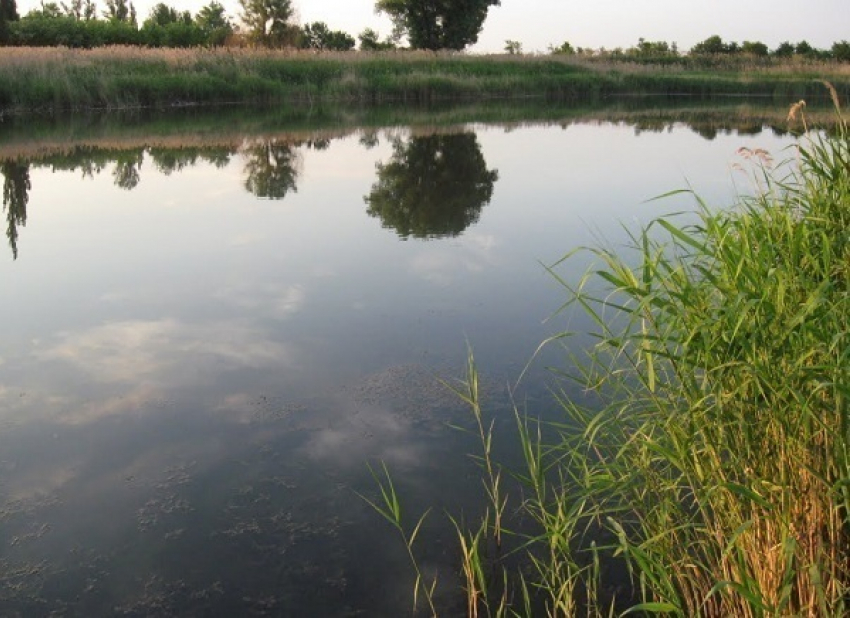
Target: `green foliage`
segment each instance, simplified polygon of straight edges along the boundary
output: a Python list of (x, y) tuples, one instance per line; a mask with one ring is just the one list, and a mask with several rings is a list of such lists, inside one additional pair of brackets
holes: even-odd
[(698, 43), (691, 48), (690, 53), (695, 55), (706, 54), (732, 54), (739, 50), (738, 44), (733, 42), (725, 43), (719, 35), (714, 35)]
[(249, 38), (255, 42), (272, 47), (280, 47), (284, 45), (295, 43), (299, 31), (288, 23), (295, 12), (291, 0), (239, 0), (242, 11), (241, 18), (248, 30)]
[(0, 22), (9, 22), (18, 20), (19, 16), (17, 11), (16, 0), (0, 0)]
[(11, 40), (15, 45), (32, 46), (62, 46), (78, 48), (89, 48), (110, 45), (135, 45), (141, 42), (137, 29), (129, 22), (96, 20), (84, 21), (68, 16), (46, 17), (39, 11), (26, 16), (14, 24), (11, 30)]
[(850, 41), (842, 40), (842, 41), (834, 43), (831, 49), (832, 56), (835, 60), (843, 62), (850, 62)]
[(506, 40), (504, 48), (505, 52), (511, 55), (522, 55), (522, 43), (518, 41), (514, 40)]
[(804, 56), (808, 56), (814, 54), (815, 50), (807, 41), (804, 40), (797, 43), (794, 50), (796, 55)]
[(646, 57), (656, 57), (670, 55), (677, 55), (675, 44), (671, 45), (665, 41), (648, 41), (643, 38), (640, 38), (636, 47), (630, 50), (631, 54)]
[(769, 54), (769, 49), (767, 45), (758, 41), (744, 41), (741, 46), (740, 51), (745, 54), (749, 54), (758, 57), (767, 57)]
[(393, 22), (397, 32), (405, 34), (412, 48), (434, 50), (445, 49), (460, 50), (476, 42), (485, 20), (490, 6), (498, 6), (501, 0), (376, 0), (376, 10), (387, 14)]
[(555, 47), (550, 46), (550, 53), (554, 55), (573, 55), (577, 52), (567, 40), (560, 45), (561, 46)]
[(784, 41), (778, 45), (776, 49), (773, 51), (773, 55), (778, 58), (789, 58), (793, 56), (794, 52), (794, 45), (787, 41)]
[(132, 6), (132, 2), (128, 3), (128, 0), (106, 0), (106, 8), (103, 12), (104, 19), (111, 21), (130, 23), (132, 20), (130, 19), (131, 15), (135, 10)]
[(194, 23), (187, 23), (182, 19), (161, 25), (150, 21), (145, 23), (139, 33), (139, 42), (150, 47), (188, 48), (208, 44), (210, 40), (210, 36)]
[(16, 0), (0, 0), (0, 46), (7, 44), (10, 38), (10, 23), (18, 20), (19, 18), (16, 5)]
[(305, 25), (302, 29), (300, 47), (308, 49), (336, 51), (348, 51), (354, 49), (356, 43), (353, 37), (342, 31), (333, 31), (323, 22), (313, 22), (315, 23)]
[(233, 25), (226, 13), (224, 7), (217, 0), (212, 0), (209, 4), (201, 8), (195, 17), (195, 23), (203, 34), (204, 40), (204, 44), (210, 46), (219, 46), (225, 44), (228, 38), (234, 31)]
[(181, 22), (188, 23), (192, 22), (191, 16), (187, 13), (180, 13), (175, 9), (165, 4), (160, 2), (151, 9), (149, 16), (142, 25), (166, 26), (170, 24)]
[(381, 42), (379, 32), (367, 27), (365, 30), (358, 35), (359, 45), (359, 49), (363, 51), (384, 51), (396, 49), (395, 43), (389, 38), (388, 38)]

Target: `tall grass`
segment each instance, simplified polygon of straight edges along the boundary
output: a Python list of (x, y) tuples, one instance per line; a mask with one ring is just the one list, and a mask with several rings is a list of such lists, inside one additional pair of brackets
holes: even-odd
[[(517, 500), (501, 484), (488, 459), (492, 434), (482, 430), (484, 473), (491, 504), (509, 499), (534, 530), (513, 535), (504, 521), (501, 535), (513, 544), (506, 551), (525, 553), (527, 569), (506, 574), (498, 599), (521, 599), (514, 613), (557, 616), (645, 613), (684, 616), (841, 616), (850, 614), (850, 232), (850, 133), (843, 117), (833, 133), (806, 133), (784, 168), (756, 171), (758, 191), (731, 210), (716, 210), (698, 200), (697, 223), (676, 225), (675, 218), (660, 218), (636, 235), (628, 252), (596, 247), (587, 249), (598, 262), (577, 284), (560, 278), (568, 297), (564, 310), (578, 310), (593, 319), (597, 343), (586, 356), (570, 357), (558, 395), (559, 421), (533, 422), (518, 414), (518, 434), (527, 465), (515, 473)], [(631, 589), (619, 597), (606, 573), (619, 563), (630, 573)], [(472, 394), (465, 396), (481, 429), (480, 411)], [(491, 507), (481, 529), (494, 534)], [(471, 394), (477, 381), (473, 364), (466, 382)], [(464, 565), (469, 561), (469, 543), (462, 546)], [(576, 383), (589, 397), (574, 397)], [(569, 342), (566, 332), (553, 340)], [(557, 278), (560, 263), (550, 269)]]
[[(561, 100), (594, 100), (616, 94), (710, 95), (725, 94), (804, 98), (817, 93), (811, 78), (822, 73), (796, 65), (786, 70), (779, 64), (770, 71), (684, 69), (676, 67), (600, 63), (554, 56), (480, 56), (433, 52), (323, 53), (246, 49), (148, 49), (116, 45), (88, 50), (59, 48), (5, 48), (0, 58), (0, 110), (154, 107), (193, 104), (303, 102), (335, 100), (373, 102), (390, 101), (415, 102), (535, 96)], [(837, 63), (824, 75), (831, 78), (842, 93), (850, 93), (850, 73)]]
[[(798, 145), (797, 171), (787, 176), (762, 172), (759, 193), (731, 212), (716, 212), (700, 202), (699, 224), (680, 227), (663, 218), (632, 239), (642, 259), (636, 269), (610, 250), (593, 249), (602, 266), (569, 291), (572, 300), (596, 321), (600, 342), (586, 363), (576, 363), (578, 383), (602, 392), (606, 404), (598, 411), (561, 399), (568, 421), (562, 425), (560, 451), (570, 455), (571, 487), (589, 506), (588, 515), (605, 524), (617, 539), (616, 550), (633, 570), (648, 609), (690, 616), (845, 615), (850, 581), (850, 429), (848, 401), (850, 390), (850, 135), (843, 119), (834, 136), (810, 135)], [(594, 278), (610, 286), (602, 295), (589, 290)]]

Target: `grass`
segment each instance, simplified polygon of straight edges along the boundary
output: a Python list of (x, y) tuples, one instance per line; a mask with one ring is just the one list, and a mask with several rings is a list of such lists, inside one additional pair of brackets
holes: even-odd
[(734, 95), (811, 98), (820, 93), (812, 80), (817, 76), (830, 79), (843, 95), (850, 93), (850, 68), (841, 64), (773, 64), (766, 68), (742, 67), (691, 67), (602, 62), (578, 58), (547, 56), (479, 56), (431, 52), (323, 53), (242, 49), (148, 49), (132, 47), (105, 47), (88, 50), (60, 48), (5, 48), (0, 58), (0, 110), (11, 111), (174, 106), (196, 104), (344, 101), (380, 102), (384, 101), (423, 102), (533, 96), (562, 100), (595, 100), (621, 94), (646, 94), (672, 96)]
[[(575, 309), (594, 319), (596, 344), (585, 357), (571, 355), (566, 332), (546, 344), (563, 343), (569, 357), (557, 392), (558, 420), (534, 421), (518, 413), (517, 428), (526, 468), (512, 472), (510, 490), (503, 481), (507, 474), (490, 460), (493, 433), (477, 402), (475, 365), (471, 363), (461, 394), (472, 410), (482, 446), (481, 463), (488, 507), (481, 525), (458, 529), (470, 616), (545, 615), (549, 616), (655, 614), (679, 616), (838, 616), (850, 613), (850, 224), (850, 132), (843, 118), (831, 133), (806, 132), (784, 166), (755, 169), (756, 192), (731, 210), (716, 210), (698, 200), (697, 223), (677, 225), (675, 217), (660, 218), (632, 237), (631, 258), (612, 248), (588, 247), (598, 264), (576, 284), (559, 278), (568, 296), (563, 311)], [(630, 575), (630, 590), (618, 594), (608, 578), (611, 567), (620, 564)], [(509, 509), (526, 522), (522, 530), (495, 516)], [(522, 568), (507, 568), (505, 556), (523, 555)], [(485, 551), (487, 542), (501, 540), (499, 551)], [(575, 384), (588, 396), (575, 397)], [(557, 278), (561, 263), (549, 269)], [(489, 581), (483, 573), (502, 573)]]

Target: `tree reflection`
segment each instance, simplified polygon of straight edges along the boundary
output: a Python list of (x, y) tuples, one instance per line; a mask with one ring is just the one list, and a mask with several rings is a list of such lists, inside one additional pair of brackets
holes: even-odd
[(31, 186), (29, 164), (12, 161), (5, 161), (0, 166), (0, 171), (4, 175), (3, 192), (3, 208), (7, 218), (7, 229), (6, 233), (13, 255), (13, 259), (17, 259), (18, 253), (17, 245), (18, 233), (18, 226), (25, 226), (27, 217), (27, 205)]
[(377, 163), (378, 178), (369, 195), (364, 197), (369, 215), (380, 218), (384, 227), (393, 229), (403, 238), (434, 238), (458, 235), (478, 220), (482, 208), (490, 202), (498, 174), (497, 170), (488, 170), (474, 133), (412, 137), (406, 142), (398, 138), (394, 143), (394, 153), (389, 163)]
[(144, 157), (144, 151), (141, 149), (133, 151), (121, 151), (116, 154), (115, 165), (113, 172), (113, 176), (115, 185), (123, 189), (130, 190), (134, 189), (140, 182), (140, 169), (142, 165)]
[(245, 167), (246, 177), (244, 185), (249, 192), (260, 198), (277, 199), (283, 199), (289, 191), (297, 191), (296, 181), (299, 174), (300, 160), (296, 145), (272, 140), (251, 144), (244, 149), (243, 153), (247, 160)]

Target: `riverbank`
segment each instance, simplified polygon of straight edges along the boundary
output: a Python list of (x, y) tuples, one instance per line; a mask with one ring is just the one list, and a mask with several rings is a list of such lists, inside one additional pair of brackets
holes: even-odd
[(237, 49), (148, 49), (133, 47), (108, 47), (85, 50), (61, 48), (5, 48), (0, 59), (0, 110), (7, 112), (162, 107), (210, 104), (347, 101), (372, 104), (385, 102), (424, 103), (437, 101), (535, 97), (553, 100), (596, 101), (619, 95), (684, 96), (734, 96), (767, 97), (783, 104), (790, 99), (811, 99), (824, 95), (818, 80), (830, 80), (842, 95), (850, 93), (850, 64), (794, 63), (771, 66), (737, 66), (730, 69), (669, 67), (623, 63), (596, 63), (571, 57), (549, 56), (478, 56), (430, 52), (326, 53)]

